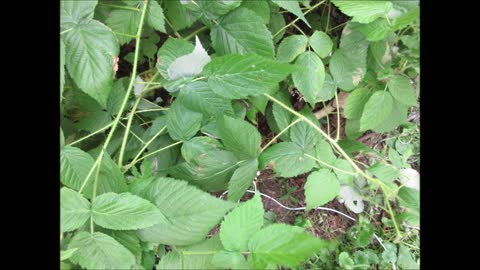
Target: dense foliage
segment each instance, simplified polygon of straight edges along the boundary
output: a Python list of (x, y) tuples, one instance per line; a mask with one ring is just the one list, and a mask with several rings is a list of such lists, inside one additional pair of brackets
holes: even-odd
[[(409, 116), (418, 110), (419, 80), (419, 1), (289, 0), (93, 0), (85, 1), (61, 0), (60, 43), (61, 146), (60, 161), (61, 269), (72, 269), (304, 269), (309, 268), (418, 269), (418, 234), (410, 230), (419, 226), (419, 169), (416, 128)], [(304, 217), (293, 224), (271, 221), (255, 183), (259, 171), (271, 169), (277, 179), (288, 179), (304, 175), (305, 212), (338, 200), (359, 218), (342, 239), (323, 239), (307, 229), (310, 221)], [(380, 133), (390, 136), (382, 151), (356, 141), (362, 135)], [(372, 224), (373, 211), (384, 211), (380, 226)]]

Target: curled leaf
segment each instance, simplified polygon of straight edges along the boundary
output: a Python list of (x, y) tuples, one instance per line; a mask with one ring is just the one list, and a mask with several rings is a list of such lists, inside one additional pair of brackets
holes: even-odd
[(200, 41), (196, 35), (196, 44), (194, 49), (192, 53), (176, 58), (168, 68), (168, 76), (170, 80), (175, 80), (182, 77), (189, 77), (200, 74), (206, 64), (210, 62), (210, 57), (203, 47)]

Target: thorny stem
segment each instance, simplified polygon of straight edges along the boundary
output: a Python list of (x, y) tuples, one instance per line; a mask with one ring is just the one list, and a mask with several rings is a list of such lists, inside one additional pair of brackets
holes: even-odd
[[(386, 193), (387, 195), (386, 188), (390, 189), (382, 182), (368, 175), (359, 168), (356, 164), (344, 151), (338, 144), (335, 140), (330, 137), (320, 128), (316, 125), (309, 119), (292, 109), (287, 106), (280, 101), (270, 95), (265, 93), (264, 95), (291, 113), (295, 115), (300, 118), (316, 130), (336, 149), (337, 149), (340, 154), (352, 165), (354, 169), (368, 180), (375, 183), (379, 185), (385, 195)], [(389, 210), (389, 213), (392, 218), (397, 234), (397, 238), (401, 238), (401, 234), (396, 223), (395, 217), (389, 201), (386, 197), (386, 203)]]
[(269, 146), (280, 136), (285, 132), (291, 127), (303, 119), (297, 118), (296, 120), (291, 123), (280, 132), (267, 143), (261, 150), (262, 153), (268, 146)]
[[(97, 166), (99, 167), (104, 154), (109, 143), (112, 138), (115, 131), (122, 116), (122, 114), (125, 108), (130, 94), (133, 88), (133, 83), (135, 79), (135, 75), (137, 68), (137, 66), (139, 55), (141, 38), (137, 38), (136, 41), (134, 61), (132, 76), (130, 82), (130, 83), (118, 113), (117, 114), (115, 119), (114, 119), (112, 127), (102, 148), (95, 162), (87, 176), (83, 182), (82, 186), (78, 192), (81, 193), (86, 185), (93, 171)], [(140, 19), (139, 28), (137, 32), (137, 37), (140, 37), (142, 32), (144, 22), (148, 3), (148, 0), (144, 0), (144, 4), (142, 10), (142, 14)], [(96, 185), (98, 177), (96, 177), (94, 187), (95, 190)]]
[[(279, 34), (284, 30), (296, 23), (300, 18), (297, 17), (297, 18), (292, 21), (288, 24), (283, 27), (275, 33), (272, 37), (273, 38), (277, 36)], [(318, 3), (311, 7), (303, 13), (305, 15), (309, 13), (322, 4), (327, 0), (325, 0)]]
[[(119, 154), (118, 164), (119, 168), (122, 168), (123, 164), (123, 159), (125, 152), (126, 145), (129, 133), (133, 119), (133, 117), (138, 106), (143, 98), (143, 97), (146, 92), (145, 89), (138, 97), (130, 113), (127, 123), (125, 134), (124, 134)], [(153, 82), (157, 77), (160, 74), (157, 72), (151, 79), (149, 82)], [(132, 82), (135, 75), (136, 68), (132, 74), (132, 78), (131, 82)]]

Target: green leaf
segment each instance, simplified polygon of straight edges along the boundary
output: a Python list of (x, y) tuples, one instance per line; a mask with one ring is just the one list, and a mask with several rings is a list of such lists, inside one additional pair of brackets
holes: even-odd
[(348, 139), (355, 140), (361, 136), (364, 132), (362, 131), (360, 131), (360, 119), (347, 119), (345, 125), (345, 133)]
[(254, 234), (260, 230), (264, 222), (264, 217), (263, 219), (264, 211), (262, 201), (259, 194), (248, 201), (241, 204), (226, 216), (220, 227), (220, 238), (225, 249), (229, 251), (246, 251), (248, 247), (247, 246), (249, 240)]
[(292, 13), (302, 20), (307, 26), (311, 28), (310, 24), (309, 23), (304, 16), (302, 10), (301, 10), (298, 2), (297, 1), (281, 0), (272, 0), (272, 2), (276, 4), (286, 10)]
[(314, 31), (314, 32), (309, 38), (308, 42), (311, 48), (322, 58), (324, 58), (328, 56), (332, 50), (333, 44), (333, 43), (329, 36), (325, 33), (321, 31)]
[(168, 223), (165, 217), (158, 208), (148, 201), (135, 195), (128, 193), (117, 194), (113, 193), (105, 193), (95, 198), (92, 204), (92, 217), (95, 223), (105, 228), (116, 230), (134, 230), (151, 226), (160, 223)]
[(60, 191), (60, 222), (61, 232), (65, 232), (74, 230), (82, 226), (90, 217), (90, 202), (75, 191), (66, 187), (62, 187)]
[(265, 0), (258, 0), (254, 1), (242, 1), (242, 2), (241, 6), (251, 10), (256, 13), (259, 17), (261, 17), (264, 24), (268, 24), (270, 20), (270, 8), (268, 2)]
[(123, 100), (126, 94), (126, 91), (124, 83), (126, 81), (127, 77), (118, 80), (113, 83), (113, 86), (108, 98), (107, 103), (107, 108), (108, 112), (112, 115), (116, 115), (119, 111), (123, 102)]
[[(136, 36), (141, 17), (141, 12), (131, 10), (121, 9), (114, 9), (110, 14), (110, 16), (105, 20), (106, 25), (110, 27), (113, 31), (117, 33), (121, 33), (133, 36)], [(115, 34), (118, 40), (120, 45), (123, 45), (130, 42), (134, 38), (120, 34)]]
[(409, 79), (400, 75), (396, 75), (392, 77), (388, 83), (388, 88), (391, 94), (396, 100), (405, 105), (409, 106), (413, 106), (417, 104), (416, 95), (412, 86)]
[(212, 264), (223, 269), (230, 269), (235, 270), (250, 269), (248, 263), (247, 263), (243, 254), (239, 252), (222, 251), (220, 252), (215, 254), (212, 259)]
[[(202, 72), (203, 68), (211, 59), (210, 57), (203, 47), (198, 37), (199, 36), (195, 36), (195, 45), (194, 49), (191, 53), (187, 54), (175, 59), (170, 65), (167, 70), (168, 72), (168, 79), (171, 80), (183, 79), (185, 80), (190, 77), (194, 77)], [(181, 86), (178, 88), (182, 88)]]
[(188, 83), (185, 87), (181, 89), (179, 94), (177, 98), (178, 102), (182, 103), (186, 107), (191, 110), (210, 116), (226, 115), (233, 116), (234, 114), (233, 108), (230, 100), (223, 98), (225, 97), (220, 96), (213, 92), (207, 83), (202, 81), (197, 81)]
[(60, 104), (63, 98), (63, 93), (65, 81), (65, 45), (63, 41), (61, 39), (60, 42)]
[(314, 160), (304, 156), (304, 153), (300, 147), (296, 144), (292, 142), (282, 142), (274, 145), (270, 147), (262, 153), (259, 157), (259, 168), (264, 168), (268, 165), (272, 166), (274, 171), (281, 177), (293, 177), (311, 170), (315, 164)]
[(269, 58), (273, 58), (274, 54), (274, 48), (271, 34), (263, 23), (263, 19), (254, 12), (246, 8), (240, 7), (221, 18), (220, 21), (211, 28), (211, 34), (212, 46), (218, 55), (225, 55), (234, 53), (241, 54), (252, 53)]
[(401, 244), (399, 244), (398, 258), (397, 263), (402, 269), (419, 269), (419, 265), (418, 264), (414, 259), (409, 250), (405, 245)]
[(366, 62), (368, 43), (367, 41), (362, 41), (353, 46), (342, 47), (334, 52), (330, 60), (329, 68), (334, 80), (337, 84), (339, 88), (345, 91), (351, 91), (358, 85), (363, 78), (366, 72)]
[(200, 159), (205, 156), (208, 151), (219, 149), (219, 150), (223, 149), (222, 144), (217, 140), (209, 137), (203, 136), (198, 136), (200, 137), (195, 137), (183, 143), (181, 150), (182, 156), (187, 162), (191, 163), (196, 162), (197, 159)]
[(67, 145), (61, 149), (60, 154), (60, 179), (63, 184), (73, 189), (78, 190), (81, 186), (87, 175), (90, 169), (94, 165), (94, 161), (92, 157), (80, 149), (75, 147), (69, 146)]
[[(296, 117), (291, 113), (281, 106), (276, 103), (272, 103), (272, 114), (275, 121), (275, 124), (279, 130), (275, 132), (278, 133), (286, 128)], [(291, 105), (290, 98), (290, 94), (286, 91), (280, 91), (276, 93), (275, 98), (277, 99), (290, 108), (293, 109)], [(287, 129), (280, 137), (283, 141), (290, 140), (290, 129)]]
[(310, 103), (313, 107), (318, 100), (316, 98), (319, 94), (323, 87), (324, 82), (325, 78), (325, 69), (323, 64), (320, 58), (314, 53), (309, 51), (310, 52), (305, 52), (300, 55), (295, 62), (295, 66), (296, 65), (302, 68), (300, 70), (292, 73), (292, 78), (295, 86), (303, 95), (305, 100)]
[(160, 262), (157, 266), (156, 269), (160, 270), (161, 269), (169, 270), (174, 269), (218, 269), (213, 266), (212, 262), (215, 253), (223, 251), (223, 248), (220, 240), (217, 234), (211, 238), (190, 246), (183, 248), (179, 248), (178, 251), (174, 251), (167, 253), (164, 257), (163, 255)]
[(99, 102), (104, 108), (112, 86), (114, 58), (119, 54), (119, 48), (115, 37), (112, 31), (108, 27), (97, 21), (93, 20), (88, 23), (75, 25), (74, 28), (63, 36), (66, 47), (66, 54), (65, 63), (70, 75), (81, 90), (89, 95)]
[(161, 223), (139, 231), (140, 237), (143, 241), (155, 242), (170, 245), (189, 245), (204, 239), (212, 228), (222, 219), (226, 212), (235, 206), (233, 203), (216, 198), (207, 193), (187, 184), (187, 182), (170, 178), (157, 178), (148, 188), (144, 197), (154, 203), (168, 219), (172, 223), (166, 224)]
[[(340, 170), (333, 170), (342, 184), (353, 185), (354, 175), (339, 171)], [(348, 172), (354, 173), (355, 171), (351, 165), (347, 160), (341, 159), (337, 159), (333, 165), (335, 167)]]
[(85, 232), (80, 232), (74, 236), (68, 246), (70, 248), (78, 248), (78, 250), (74, 253), (70, 259), (72, 262), (78, 264), (83, 267), (89, 269), (130, 269), (135, 263), (135, 257), (131, 252), (111, 237), (101, 232), (96, 232), (92, 234)]
[(254, 126), (243, 120), (233, 118), (226, 116), (224, 116), (218, 120), (217, 125), (220, 136), (224, 145), (226, 149), (232, 152), (241, 160), (257, 157), (260, 152), (260, 148), (261, 138), (260, 134)]
[(351, 94), (349, 94), (345, 102), (344, 111), (345, 117), (348, 119), (360, 119), (362, 115), (364, 108), (365, 105), (371, 96), (371, 91), (365, 88), (359, 88), (354, 90)]
[(393, 130), (400, 125), (408, 122), (407, 118), (408, 112), (409, 107), (400, 103), (395, 100), (393, 100), (393, 107), (391, 112), (388, 116), (385, 121), (373, 128), (371, 129), (374, 131), (378, 133), (382, 133), (389, 132)]
[(391, 183), (400, 176), (400, 172), (396, 169), (390, 165), (382, 163), (376, 163), (368, 168), (367, 171), (371, 173), (377, 177), (378, 179), (387, 184)]
[(278, 47), (277, 54), (277, 60), (280, 62), (287, 63), (292, 62), (295, 58), (306, 50), (306, 46), (308, 42), (308, 38), (303, 35), (291, 35), (282, 40)]
[(71, 249), (65, 250), (61, 250), (60, 255), (60, 260), (63, 261), (69, 259), (75, 252), (76, 250), (77, 252), (78, 248), (73, 248)]
[(399, 189), (398, 194), (399, 200), (402, 207), (408, 208), (411, 210), (416, 211), (418, 212), (420, 208), (420, 192), (412, 188), (404, 187), (403, 187)]
[(291, 141), (298, 145), (302, 149), (304, 153), (307, 153), (313, 155), (314, 153), (314, 148), (322, 139), (321, 135), (318, 134), (313, 127), (302, 121), (302, 122), (296, 124), (291, 128), (290, 135)]
[(64, 0), (60, 2), (61, 4), (60, 16), (61, 22), (61, 31), (67, 30), (75, 25), (73, 24), (88, 23), (93, 19), (94, 13), (95, 8), (98, 2), (97, 0), (87, 1), (80, 1)]
[[(332, 149), (332, 148), (328, 142), (324, 140), (320, 140), (315, 147), (315, 152), (316, 158), (332, 166), (334, 166), (335, 160), (336, 162), (336, 157)], [(320, 163), (318, 163), (319, 167), (324, 168), (329, 168)]]
[(295, 70), (291, 65), (280, 63), (252, 54), (243, 55), (233, 54), (215, 58), (208, 64), (204, 67), (203, 72), (204, 76), (208, 77), (208, 83), (212, 90), (217, 94), (226, 98), (235, 99), (245, 98), (248, 96), (256, 96), (265, 93), (271, 93), (276, 90), (278, 83), (284, 79), (288, 74)]
[(338, 258), (338, 262), (341, 268), (342, 267), (344, 269), (353, 269), (354, 263), (353, 259), (350, 256), (348, 252), (341, 252)]
[(354, 1), (336, 0), (332, 0), (333, 5), (334, 4), (345, 14), (352, 17), (352, 22), (367, 23), (371, 22), (380, 17), (386, 17), (387, 14), (393, 6), (390, 1)]
[(112, 237), (122, 245), (128, 249), (136, 258), (137, 262), (141, 260), (142, 254), (142, 247), (140, 243), (140, 241), (137, 235), (136, 231), (132, 230), (133, 231), (114, 231), (108, 230), (108, 235)]
[(327, 101), (332, 99), (335, 95), (335, 93), (337, 89), (337, 85), (330, 74), (329, 73), (325, 73), (325, 78), (322, 89), (317, 94), (315, 98), (316, 100), (321, 101)]
[(171, 138), (175, 140), (186, 141), (193, 137), (200, 129), (201, 125), (201, 120), (203, 116), (201, 113), (195, 112), (188, 109), (181, 103), (177, 101), (172, 104), (169, 109), (167, 116), (167, 129)]
[(391, 30), (392, 31), (396, 31), (402, 29), (411, 24), (418, 18), (419, 18), (420, 13), (419, 8), (418, 6), (414, 8), (403, 14), (402, 14), (394, 19), (392, 23)]
[(249, 186), (251, 186), (254, 180), (258, 170), (258, 159), (252, 159), (245, 162), (240, 165), (234, 172), (230, 180), (228, 187), (228, 199), (233, 202), (238, 201), (245, 193)]
[[(177, 39), (169, 38), (162, 46), (158, 51), (157, 56), (157, 64), (156, 66), (160, 73), (163, 78), (168, 79), (168, 68), (177, 58), (190, 53), (194, 50), (194, 45), (187, 41), (182, 39)], [(173, 1), (166, 1), (167, 3), (171, 3)]]
[(209, 19), (213, 20), (218, 18), (218, 17), (223, 15), (236, 8), (239, 7), (242, 1), (240, 0), (217, 1), (203, 0), (198, 0), (194, 1), (198, 4), (198, 12), (202, 14), (202, 19)]
[(185, 6), (179, 2), (181, 1), (163, 1), (165, 9), (165, 14), (168, 20), (172, 24), (174, 31), (178, 31), (183, 29), (189, 27), (195, 23), (201, 15), (201, 14), (197, 12), (193, 12), (184, 7)]
[(374, 21), (367, 24), (363, 24), (359, 26), (359, 31), (363, 33), (368, 41), (374, 42), (375, 41), (379, 41), (385, 39), (390, 32), (391, 34), (391, 27), (389, 21), (385, 18), (379, 18)]
[(390, 93), (386, 91), (377, 91), (371, 96), (365, 105), (362, 116), (360, 120), (360, 130), (366, 130), (371, 129), (377, 126), (387, 119), (391, 112), (393, 108), (393, 99)]
[(335, 198), (339, 193), (340, 189), (340, 185), (338, 179), (334, 173), (327, 169), (323, 169), (314, 172), (309, 175), (305, 184), (305, 198), (307, 206), (306, 207), (306, 211), (308, 211), (319, 206), (321, 206), (329, 202)]
[(285, 18), (279, 13), (273, 13), (272, 15), (271, 13), (271, 18), (269, 24), (269, 28), (270, 32), (274, 35), (279, 31), (280, 31), (277, 35), (273, 37), (273, 41), (275, 44), (282, 39), (286, 31), (286, 29), (280, 30), (286, 25)]
[(62, 149), (65, 145), (65, 137), (62, 129), (60, 127), (60, 146)]
[[(147, 24), (156, 30), (162, 32), (162, 33), (166, 33), (165, 24), (165, 19), (162, 7), (159, 4), (156, 0), (152, 0), (148, 2), (147, 10), (146, 19)], [(136, 12), (139, 13), (140, 15), (140, 12)]]
[(206, 152), (194, 160), (190, 163), (183, 162), (173, 167), (168, 170), (169, 174), (180, 179), (187, 180), (192, 184), (208, 191), (216, 191), (225, 190), (228, 186), (228, 182), (237, 167), (238, 160), (232, 152), (221, 150), (212, 150)]
[(288, 267), (296, 267), (322, 249), (328, 247), (328, 241), (322, 240), (314, 236), (304, 232), (302, 228), (284, 224), (272, 224), (257, 232), (249, 241), (248, 248), (251, 253), (248, 259), (250, 264), (256, 268), (264, 269), (269, 264), (276, 264)]

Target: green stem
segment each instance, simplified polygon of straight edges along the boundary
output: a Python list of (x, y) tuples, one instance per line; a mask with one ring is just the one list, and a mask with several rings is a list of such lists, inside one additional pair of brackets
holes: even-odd
[(325, 115), (327, 123), (327, 133), (329, 137), (330, 135), (330, 129), (329, 114), (328, 110), (326, 110), (327, 106), (325, 102), (323, 101), (322, 100), (323, 106), (324, 109), (325, 107)]
[(303, 119), (297, 118), (296, 120), (291, 123), (280, 132), (267, 143), (261, 150), (262, 153), (268, 146), (269, 146), (280, 136), (285, 132), (291, 127), (302, 120)]
[[(100, 165), (104, 154), (109, 143), (112, 138), (115, 131), (122, 116), (124, 110), (128, 101), (128, 98), (133, 89), (133, 83), (135, 78), (135, 74), (137, 69), (137, 65), (139, 54), (141, 38), (137, 38), (136, 41), (134, 63), (133, 68), (132, 79), (130, 80), (130, 84), (125, 95), (121, 106), (114, 120), (112, 127), (102, 148), (102, 149), (89, 173), (83, 182), (82, 186), (79, 191), (80, 194), (86, 185), (92, 172), (93, 172), (94, 168)], [(146, 13), (146, 8), (149, 0), (144, 0), (144, 6), (143, 4), (142, 14), (140, 19), (139, 28), (137, 32), (137, 37), (140, 37), (142, 31)]]
[[(136, 101), (131, 111), (128, 119), (125, 133), (123, 137), (119, 154), (118, 164), (119, 168), (122, 168), (126, 145), (129, 133), (135, 112), (138, 106), (143, 98), (143, 95), (148, 91), (144, 90), (139, 96)], [(136, 75), (138, 56), (139, 52), (138, 48), (141, 46), (138, 44), (141, 38), (137, 38), (137, 42), (135, 53), (134, 66), (131, 77), (129, 88), (129, 94), (133, 86), (136, 79)], [(153, 82), (159, 74), (158, 71), (151, 79), (149, 82)], [(141, 30), (140, 28), (137, 34), (137, 37), (141, 37)], [(144, 5), (147, 6), (148, 2), (145, 2)]]
[(184, 38), (184, 40), (189, 40), (199, 33), (204, 31), (208, 29), (208, 27), (206, 26), (204, 26), (194, 31)]
[(78, 143), (95, 135), (107, 129), (113, 125), (113, 122), (112, 122), (107, 125), (96, 131), (75, 141), (68, 144), (66, 145), (70, 145), (70, 146)]
[(140, 9), (128, 6), (124, 6), (112, 4), (98, 3), (99, 6), (103, 6), (115, 8), (128, 10), (137, 11), (141, 11)]
[(165, 126), (153, 136), (143, 147), (137, 154), (132, 161), (131, 164), (135, 164), (136, 163), (138, 159), (141, 155), (152, 142), (166, 129), (166, 126)]
[(355, 175), (358, 173), (354, 173), (343, 170), (333, 166), (317, 158), (306, 153), (304, 153), (304, 155), (316, 161), (325, 166), (338, 171), (351, 175)]
[(164, 18), (167, 23), (173, 31), (174, 33), (177, 37), (178, 38), (182, 38), (182, 36), (175, 30), (174, 29), (174, 28), (170, 21), (165, 17), (166, 18)]
[(302, 29), (295, 24), (291, 25), (293, 26), (303, 35), (307, 37), (308, 37)]
[[(368, 180), (379, 185), (382, 190), (384, 194), (388, 194), (385, 191), (386, 187), (384, 183), (379, 180), (372, 177), (363, 172), (349, 156), (344, 151), (338, 144), (335, 140), (328, 136), (321, 128), (316, 125), (309, 119), (292, 109), (287, 106), (280, 101), (273, 97), (268, 94), (263, 94), (268, 98), (282, 107), (291, 113), (300, 118), (305, 122), (311, 126), (316, 130), (336, 149), (337, 149), (340, 154), (351, 164), (354, 169)], [(392, 210), (388, 199), (385, 200), (389, 209), (389, 213), (395, 226), (397, 234), (397, 237), (400, 237), (401, 235), (395, 220), (393, 211)]]
[[(93, 187), (93, 189), (91, 201), (93, 202), (96, 196), (97, 190), (98, 181), (100, 168), (102, 166), (97, 166), (96, 172), (95, 179)], [(92, 235), (94, 232), (94, 227), (93, 218), (91, 218), (90, 221), (90, 229)]]
[[(283, 27), (275, 33), (272, 37), (273, 38), (277, 36), (279, 34), (284, 30), (296, 23), (300, 18), (297, 17), (297, 18), (292, 21), (288, 24)], [(327, 0), (325, 0), (318, 3), (311, 7), (302, 14), (306, 15), (307, 14), (325, 2)]]
[(336, 136), (335, 141), (338, 142), (340, 137), (340, 109), (338, 99), (337, 91), (335, 91), (335, 98), (337, 110), (337, 125)]
[(153, 112), (160, 111), (165, 111), (169, 109), (170, 108), (158, 108), (156, 109), (152, 109), (140, 110), (135, 113), (139, 114), (137, 113)]
[(336, 25), (336, 26), (332, 28), (327, 31), (324, 32), (327, 33), (332, 31), (347, 24), (349, 22), (344, 22), (346, 23), (342, 23), (338, 25)]
[(136, 38), (137, 36), (129, 34), (119, 32), (115, 32), (115, 31), (113, 32), (117, 35), (133, 38)]
[[(142, 140), (144, 139), (142, 139), (136, 134), (131, 130), (129, 129), (128, 131), (139, 141), (143, 144), (145, 144), (145, 141)], [(120, 125), (122, 125), (125, 129), (127, 128), (126, 125), (121, 122), (120, 121)]]
[(62, 35), (68, 32), (73, 30), (74, 27), (70, 28), (61, 32), (60, 35)]
[(329, 24), (330, 20), (331, 10), (331, 4), (329, 1), (328, 6), (328, 11), (327, 18), (327, 22), (325, 30), (325, 33), (328, 33)]
[(181, 143), (183, 143), (183, 141), (179, 141), (177, 142), (176, 142), (167, 146), (152, 152), (146, 155), (141, 158), (140, 158), (134, 163), (132, 162), (125, 166), (124, 170), (126, 171), (127, 170), (133, 166), (140, 161), (148, 157), (153, 155), (170, 148)]

